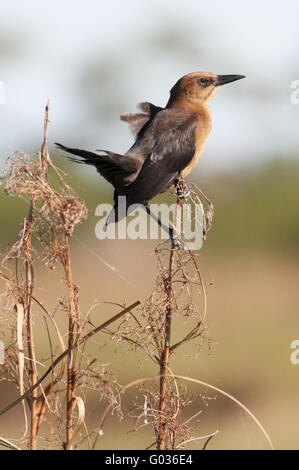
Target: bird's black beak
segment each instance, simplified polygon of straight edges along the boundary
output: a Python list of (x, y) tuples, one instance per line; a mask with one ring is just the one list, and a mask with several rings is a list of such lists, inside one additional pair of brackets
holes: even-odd
[(245, 78), (245, 76), (243, 75), (218, 75), (215, 85), (217, 86), (221, 86), (225, 84), (229, 83)]

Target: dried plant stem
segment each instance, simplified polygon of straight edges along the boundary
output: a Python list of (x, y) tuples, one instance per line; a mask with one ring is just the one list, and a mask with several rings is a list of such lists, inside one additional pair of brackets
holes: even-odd
[(64, 265), (69, 297), (69, 317), (68, 340), (68, 349), (67, 374), (67, 414), (66, 437), (66, 448), (69, 449), (72, 441), (73, 423), (74, 393), (76, 375), (74, 365), (74, 354), (75, 332), (77, 313), (75, 294), (72, 276), (70, 257), (70, 236), (67, 232), (65, 235), (65, 250)]
[[(167, 379), (167, 375), (169, 360), (171, 333), (172, 311), (173, 310), (172, 303), (172, 284), (175, 266), (176, 246), (175, 241), (172, 239), (171, 250), (169, 260), (168, 276), (165, 282), (165, 286), (167, 301), (167, 305), (165, 319), (164, 347), (160, 363), (160, 391), (159, 414), (159, 426), (157, 444), (157, 450), (165, 450), (166, 446), (165, 437), (165, 426), (166, 422), (165, 415), (166, 399)], [(179, 234), (181, 226), (181, 218), (182, 198), (177, 198), (176, 214), (174, 224), (174, 228), (177, 234)]]
[(49, 119), (49, 109), (50, 105), (49, 100), (48, 102), (45, 109), (44, 124), (44, 136), (40, 154), (40, 172), (42, 180), (47, 178), (48, 166), (50, 159), (48, 150), (47, 139), (47, 135)]
[[(26, 295), (26, 309), (27, 343), (29, 362), (29, 376), (30, 388), (37, 382), (37, 377), (35, 355), (35, 350), (33, 333), (31, 309), (31, 303), (34, 286), (34, 274), (32, 254), (32, 233), (34, 206), (34, 201), (31, 197), (28, 216), (25, 222), (25, 247), (24, 245), (25, 257)], [(37, 398), (38, 396), (37, 389), (33, 389), (29, 402), (31, 411), (31, 423), (30, 442), (29, 446), (30, 450), (37, 450), (38, 418)], [(41, 177), (46, 178), (46, 163), (48, 151), (47, 146), (48, 109), (49, 105), (48, 103), (45, 110), (45, 115), (44, 136), (40, 156)]]
[[(26, 309), (27, 331), (27, 343), (29, 360), (30, 360), (29, 368), (30, 388), (36, 383), (38, 378), (36, 368), (35, 349), (33, 333), (31, 309), (32, 294), (34, 287), (34, 274), (32, 252), (32, 232), (34, 208), (34, 199), (31, 197), (28, 217), (25, 222), (25, 260), (26, 282)], [(31, 419), (30, 446), (29, 446), (30, 450), (37, 450), (37, 439), (39, 424), (39, 414), (37, 401), (38, 395), (37, 389), (34, 389), (30, 397)], [(44, 134), (42, 146), (40, 154), (40, 168), (41, 178), (46, 180), (47, 172), (48, 151), (47, 146), (47, 133), (49, 118), (48, 119), (49, 107), (49, 102), (45, 108), (44, 127)]]
[(1, 437), (0, 438), (0, 445), (8, 449), (13, 450), (22, 450), (14, 444), (8, 440)]
[[(34, 274), (31, 242), (32, 244), (32, 234), (33, 214), (34, 204), (31, 198), (28, 217), (25, 221), (25, 263), (26, 285), (26, 307), (27, 343), (29, 362), (28, 370), (29, 372), (29, 386), (31, 387), (36, 383), (37, 379), (35, 355), (35, 351), (32, 322), (31, 307), (32, 294), (34, 286)], [(38, 411), (36, 406), (37, 396), (37, 389), (32, 391), (29, 403), (30, 404), (31, 416), (30, 442), (29, 447), (30, 450), (37, 450), (37, 433)]]

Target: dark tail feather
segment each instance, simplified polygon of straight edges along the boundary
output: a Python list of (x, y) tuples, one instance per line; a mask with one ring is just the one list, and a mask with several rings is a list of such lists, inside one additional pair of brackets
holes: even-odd
[(72, 148), (70, 148), (58, 143), (54, 144), (61, 150), (65, 151), (74, 155), (78, 155), (84, 159), (83, 161), (79, 159), (70, 157), (69, 156), (70, 160), (71, 160), (77, 163), (84, 163), (92, 165), (96, 165), (101, 160), (101, 156), (92, 152), (80, 149)]
[(133, 182), (138, 174), (143, 162), (140, 158), (135, 158), (122, 155), (112, 152), (104, 150), (98, 150), (104, 154), (99, 154), (80, 149), (70, 148), (58, 143), (54, 143), (58, 148), (71, 154), (81, 157), (83, 160), (78, 159), (80, 158), (69, 157), (70, 160), (77, 163), (83, 163), (95, 166), (98, 172), (109, 182), (116, 188), (122, 188)]

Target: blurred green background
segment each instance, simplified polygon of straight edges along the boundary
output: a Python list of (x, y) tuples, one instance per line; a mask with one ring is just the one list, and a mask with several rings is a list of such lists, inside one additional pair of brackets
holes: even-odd
[[(299, 449), (299, 367), (291, 364), (291, 342), (299, 337), (298, 295), (299, 209), (298, 115), (299, 107), (291, 103), (291, 83), (299, 78), (297, 17), (299, 6), (295, 1), (260, 3), (256, 1), (246, 6), (234, 0), (205, 2), (201, 1), (129, 2), (79, 2), (53, 1), (48, 9), (29, 0), (26, 11), (20, 12), (21, 1), (1, 2), (0, 55), (5, 93), (4, 103), (0, 105), (0, 150), (2, 169), (8, 156), (14, 151), (37, 152), (41, 145), (44, 105), (49, 97), (51, 102), (49, 137), (50, 152), (55, 163), (70, 174), (69, 181), (89, 209), (89, 217), (76, 232), (72, 243), (74, 279), (80, 287), (81, 311), (85, 313), (96, 300), (123, 302), (144, 301), (152, 291), (156, 273), (153, 241), (98, 241), (95, 236), (95, 209), (100, 202), (112, 202), (112, 188), (91, 169), (70, 164), (53, 147), (53, 142), (90, 149), (105, 148), (123, 153), (131, 144), (132, 138), (117, 116), (126, 111), (133, 111), (137, 102), (149, 100), (158, 105), (166, 104), (170, 87), (183, 74), (199, 70), (208, 70), (217, 73), (243, 73), (248, 79), (219, 91), (211, 104), (214, 121), (213, 130), (199, 165), (188, 179), (195, 182), (213, 202), (215, 210), (213, 227), (200, 253), (199, 264), (207, 286), (209, 335), (212, 340), (211, 350), (205, 345), (197, 358), (193, 347), (185, 348), (173, 357), (172, 371), (208, 382), (227, 391), (246, 404), (264, 425), (277, 449)], [(199, 401), (194, 403), (193, 411), (203, 409), (197, 435), (220, 431), (208, 446), (212, 449), (258, 449), (268, 447), (259, 430), (238, 406), (219, 396), (206, 407)], [(100, 347), (108, 339), (99, 336), (92, 345), (123, 384), (140, 377), (158, 373), (149, 360), (140, 368), (134, 352), (129, 353), (125, 345)], [(130, 420), (119, 422), (113, 416), (108, 422), (100, 444), (104, 449), (143, 448), (153, 440), (151, 430), (140, 433), (127, 433), (133, 427)], [(14, 241), (28, 208), (25, 202), (8, 196), (0, 191), (1, 229), (0, 245), (2, 255)], [(59, 270), (51, 274), (41, 270), (38, 277), (37, 295), (53, 310), (64, 291)], [(23, 422), (21, 406), (0, 418), (0, 436), (13, 439), (20, 435)], [(18, 395), (13, 386), (0, 381), (2, 407)], [(103, 407), (91, 398), (87, 424), (92, 426)], [(92, 321), (97, 325), (116, 310), (101, 308), (93, 312)], [(48, 350), (42, 343), (40, 329), (38, 347), (41, 357), (48, 355)], [(101, 262), (97, 255), (118, 269), (126, 281)], [(133, 392), (123, 402), (130, 408), (135, 396)], [(65, 313), (58, 312), (60, 324), (66, 324)]]

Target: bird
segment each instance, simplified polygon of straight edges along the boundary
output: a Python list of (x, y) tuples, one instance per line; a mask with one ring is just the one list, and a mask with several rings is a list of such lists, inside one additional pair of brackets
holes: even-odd
[[(149, 102), (143, 102), (138, 105), (139, 112), (124, 114), (120, 116), (121, 120), (127, 123), (135, 136), (135, 141), (126, 153), (120, 154), (105, 150), (97, 150), (96, 153), (90, 151), (68, 147), (55, 142), (57, 148), (76, 156), (69, 159), (77, 163), (83, 163), (94, 166), (97, 170), (114, 188), (114, 209), (108, 216), (106, 223), (117, 222), (129, 214), (129, 207), (136, 204), (143, 205), (151, 216), (149, 201), (157, 195), (170, 189), (173, 185), (178, 188), (180, 183), (191, 172), (198, 162), (212, 127), (212, 119), (208, 104), (220, 86), (245, 78), (245, 75), (219, 75), (208, 72), (195, 72), (182, 76), (170, 90), (170, 97), (165, 107), (157, 106)], [(125, 210), (119, 210), (119, 196), (125, 196)], [(174, 233), (169, 228), (170, 238)], [(154, 217), (162, 227), (161, 221)]]

